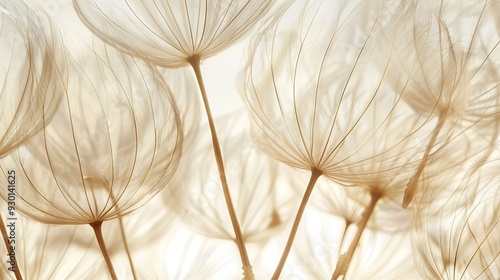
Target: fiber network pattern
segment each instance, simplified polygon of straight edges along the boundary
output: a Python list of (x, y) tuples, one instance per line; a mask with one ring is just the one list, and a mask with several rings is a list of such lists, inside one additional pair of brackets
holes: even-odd
[(0, 0), (0, 179), (1, 279), (246, 279), (500, 279), (500, 2), (496, 0), (463, 1), (443, 0), (112, 0)]

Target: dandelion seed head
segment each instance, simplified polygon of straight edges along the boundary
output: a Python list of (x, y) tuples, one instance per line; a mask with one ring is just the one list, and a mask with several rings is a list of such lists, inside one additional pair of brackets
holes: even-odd
[(460, 127), (466, 127), (483, 122), (490, 122), (498, 112), (498, 100), (490, 95), (497, 95), (499, 85), (488, 76), (497, 72), (491, 70), (491, 63), (498, 58), (498, 32), (493, 29), (492, 19), (486, 11), (492, 7), (489, 1), (473, 3), (463, 2), (458, 6), (450, 1), (443, 1), (431, 4), (424, 1), (409, 5), (405, 12), (394, 15), (394, 19), (385, 27), (389, 46), (394, 45), (389, 50), (394, 67), (389, 73), (391, 83), (397, 93), (418, 113), (431, 113)]
[[(414, 209), (416, 218), (412, 240), (419, 266), (419, 272), (425, 277), (438, 277), (444, 279), (455, 279), (484, 278), (493, 279), (498, 278), (500, 271), (498, 265), (498, 236), (499, 232), (498, 199), (498, 177), (496, 161), (491, 161), (478, 167), (469, 163), (466, 167), (476, 171), (456, 174), (459, 180), (453, 181), (430, 180), (426, 181), (424, 195), (433, 195), (433, 200), (424, 200)], [(443, 172), (443, 176), (449, 175)]]
[[(343, 5), (336, 3), (335, 18), (326, 25), (320, 20), (327, 4), (318, 2), (310, 5), (296, 6), (304, 9), (291, 15), (291, 20), (281, 15), (258, 35), (252, 44), (248, 66), (242, 76), (241, 90), (252, 116), (252, 134), (257, 146), (274, 158), (294, 167), (307, 170), (318, 169), (326, 177), (346, 185), (382, 185), (385, 193), (400, 193), (401, 189), (388, 191), (403, 181), (402, 175), (411, 171), (423, 150), (419, 148), (420, 141), (429, 135), (429, 118), (415, 116), (398, 95), (392, 95), (394, 90), (389, 86), (387, 69), (390, 65), (390, 59), (372, 59), (371, 52), (379, 49), (378, 33), (373, 30), (363, 31), (357, 24), (366, 3), (354, 2)], [(321, 24), (325, 28), (313, 29), (317, 24)]]
[(162, 1), (152, 0), (144, 1), (126, 0), (109, 3), (105, 1), (84, 1), (74, 0), (74, 7), (83, 21), (89, 28), (107, 42), (121, 49), (131, 50), (157, 65), (174, 68), (188, 65), (188, 59), (195, 56), (199, 56), (203, 59), (217, 54), (237, 41), (264, 16), (274, 5), (273, 1), (257, 1), (253, 0), (239, 1), (227, 1), (223, 0), (209, 1)]
[(35, 12), (29, 4), (21, 1), (5, 1), (0, 4), (0, 58), (2, 62), (0, 66), (0, 102), (1, 106), (0, 117), (0, 157), (4, 156), (42, 128), (45, 124), (49, 122), (61, 96), (63, 87), (62, 81), (66, 70), (57, 63), (64, 52), (60, 45), (60, 38), (47, 14)]
[(83, 52), (77, 51), (76, 56), (68, 55), (64, 62), (69, 72), (63, 88), (65, 92), (60, 105), (51, 122), (41, 132), (26, 143), (26, 149), (18, 152), (11, 158), (22, 174), (19, 178), (26, 187), (19, 191), (18, 198), (25, 203), (18, 210), (31, 217), (47, 223), (64, 224), (84, 224), (113, 219), (136, 209), (148, 201), (163, 188), (173, 175), (182, 149), (182, 130), (177, 109), (167, 85), (153, 66), (126, 56), (96, 40), (92, 41), (92, 45), (80, 37)]

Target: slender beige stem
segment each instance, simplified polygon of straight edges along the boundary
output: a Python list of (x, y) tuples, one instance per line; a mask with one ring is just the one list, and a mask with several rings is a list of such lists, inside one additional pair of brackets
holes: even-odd
[(284, 266), (292, 246), (299, 224), (308, 201), (315, 185), (317, 181), (322, 174), (319, 170), (313, 168), (309, 182), (304, 194), (300, 205), (295, 218), (289, 237), (282, 255), (277, 267), (272, 277), (272, 280), (277, 280), (279, 277)]
[(376, 193), (371, 193), (371, 199), (370, 204), (364, 213), (362, 218), (357, 225), (358, 229), (355, 236), (350, 245), (347, 252), (341, 255), (338, 260), (336, 268), (332, 276), (332, 280), (336, 280), (341, 276), (346, 274), (350, 264), (355, 251), (359, 243), (360, 239), (369, 219), (372, 215), (374, 211), (375, 207), (377, 203), (380, 198), (380, 194)]
[(339, 254), (340, 254), (342, 246), (344, 243), (347, 233), (347, 231), (349, 227), (351, 224), (350, 222), (346, 222), (344, 229), (344, 232), (343, 232), (339, 245), (340, 243)]
[(408, 183), (406, 188), (404, 194), (402, 205), (402, 207), (406, 209), (413, 200), (417, 191), (419, 179), (427, 163), (431, 149), (434, 147), (436, 140), (445, 122), (445, 117), (440, 116), (438, 120), (438, 124), (434, 130), (430, 140), (427, 146), (421, 161), (415, 172)]
[(97, 240), (101, 251), (104, 258), (109, 271), (112, 279), (117, 280), (118, 279), (109, 255), (105, 245), (104, 239), (102, 233), (102, 221), (98, 221), (98, 222), (91, 223), (90, 225), (93, 229)]
[[(124, 246), (127, 256), (131, 270), (133, 278), (137, 279), (135, 268), (128, 243), (124, 227), (123, 219), (121, 215), (117, 218), (119, 222), (120, 233), (122, 237), (123, 246)], [(110, 188), (109, 193), (111, 198), (116, 209), (119, 210), (118, 203), (111, 189)]]
[(200, 62), (200, 56), (191, 56), (188, 60), (194, 71), (198, 82), (207, 116), (212, 138), (213, 148), (223, 191), (227, 207), (235, 234), (235, 241), (239, 250), (242, 262), (245, 280), (253, 280), (254, 278), (252, 268), (246, 249), (242, 233), (230, 194), (225, 172), (221, 151), (213, 119), (204, 84), (201, 71)]
[[(8, 254), (10, 251), (10, 246), (11, 246), (8, 239), (8, 235), (6, 229), (6, 227), (3, 221), (3, 217), (0, 213), (0, 231), (1, 231), (5, 246)], [(23, 279), (20, 271), (16, 256), (14, 254), (13, 258), (15, 263), (14, 272), (16, 279), (17, 280), (21, 280)], [(9, 258), (10, 260), (10, 255)]]
[(129, 263), (132, 273), (133, 278), (136, 279), (137, 279), (135, 268), (131, 254), (128, 244), (126, 234), (124, 228), (122, 217), (120, 216), (118, 219), (120, 228), (120, 232), (121, 234), (124, 247), (125, 248)]

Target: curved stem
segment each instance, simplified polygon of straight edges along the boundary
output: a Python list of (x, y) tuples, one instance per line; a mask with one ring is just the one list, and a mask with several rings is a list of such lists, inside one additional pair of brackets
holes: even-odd
[(348, 249), (348, 251), (340, 256), (335, 270), (332, 276), (332, 280), (336, 280), (343, 275), (345, 276), (348, 268), (350, 264), (356, 248), (358, 245), (363, 232), (369, 219), (373, 213), (377, 203), (380, 198), (380, 194), (376, 193), (371, 193), (371, 200), (369, 205), (364, 213), (362, 218), (357, 225), (358, 226), (358, 230)]
[(433, 148), (436, 140), (445, 122), (445, 116), (440, 116), (438, 120), (438, 124), (434, 130), (430, 140), (427, 146), (421, 161), (415, 172), (408, 183), (406, 188), (404, 194), (402, 205), (402, 207), (406, 209), (413, 200), (414, 197), (418, 188), (419, 179), (428, 160), (431, 149)]
[(136, 279), (137, 279), (135, 268), (133, 261), (128, 244), (124, 228), (123, 221), (121, 216), (119, 216), (118, 219), (120, 228), (120, 232), (122, 237), (123, 244), (126, 251), (133, 278)]
[[(3, 217), (0, 213), (0, 229), (4, 242), (8, 254), (10, 252), (10, 248), (11, 246), (8, 239), (8, 235), (6, 229), (5, 223), (3, 221)], [(19, 269), (18, 263), (14, 251), (14, 255), (12, 258), (14, 259), (15, 265), (14, 267), (13, 265), (14, 271), (14, 275), (15, 273), (16, 280), (21, 280), (23, 279), (21, 273)]]
[(239, 250), (242, 262), (245, 280), (254, 280), (251, 264), (249, 260), (240, 226), (237, 217), (230, 194), (225, 172), (220, 146), (215, 127), (203, 80), (200, 65), (200, 56), (196, 55), (188, 58), (188, 62), (192, 67), (195, 73), (202, 97), (207, 116), (212, 138), (213, 150), (214, 152), (223, 191), (227, 207), (235, 234), (235, 241)]
[(322, 174), (319, 170), (313, 168), (309, 182), (304, 194), (300, 205), (295, 218), (290, 234), (283, 253), (276, 269), (271, 279), (276, 280), (278, 279), (284, 266), (292, 246), (299, 224), (308, 201), (315, 185), (317, 181)]
[(100, 221), (89, 224), (93, 229), (100, 248), (111, 276), (112, 280), (116, 280), (118, 279), (109, 255), (105, 245), (104, 239), (102, 233), (102, 228), (101, 230), (102, 225), (102, 221)]

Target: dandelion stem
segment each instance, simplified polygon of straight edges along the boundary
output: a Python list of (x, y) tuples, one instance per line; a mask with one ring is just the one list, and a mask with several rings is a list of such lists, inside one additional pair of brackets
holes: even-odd
[(334, 271), (331, 279), (334, 280), (338, 279), (341, 276), (346, 274), (355, 251), (359, 243), (360, 239), (369, 219), (373, 213), (376, 205), (381, 196), (379, 193), (373, 192), (371, 195), (371, 200), (369, 205), (364, 213), (362, 218), (357, 225), (358, 229), (346, 253), (343, 254), (339, 257), (335, 271)]
[(284, 266), (292, 246), (302, 216), (308, 201), (315, 185), (317, 181), (322, 174), (322, 172), (316, 169), (313, 169), (311, 175), (308, 185), (305, 191), (300, 205), (298, 210), (291, 230), (284, 250), (280, 260), (276, 269), (272, 277), (272, 280), (277, 280), (279, 277)]
[(129, 261), (129, 264), (131, 269), (132, 275), (134, 279), (138, 279), (137, 278), (133, 261), (128, 244), (124, 228), (122, 217), (120, 216), (118, 219), (120, 228), (120, 232), (122, 237), (123, 244), (126, 251), (127, 256)]
[[(132, 275), (134, 279), (137, 279), (135, 268), (128, 244), (127, 238), (125, 233), (123, 220), (122, 216), (120, 216), (116, 219), (118, 219), (120, 231), (122, 238), (123, 245), (125, 249), (129, 263), (131, 269)], [(110, 189), (109, 193), (112, 200), (115, 208), (118, 210), (118, 205), (114, 195), (111, 189)]]
[[(2, 215), (0, 213), (0, 228), (3, 238), (6, 248), (8, 255), (10, 252), (10, 248), (11, 246), (9, 242), (5, 224), (4, 224)], [(14, 272), (16, 279), (17, 280), (21, 280), (23, 279), (21, 273), (19, 269), (19, 266), (15, 255), (15, 251), (14, 250), (14, 255), (12, 256), (9, 255), (9, 260), (11, 260), (13, 258), (14, 263), (15, 261)]]
[(104, 258), (109, 271), (112, 279), (117, 280), (118, 279), (112, 263), (109, 255), (105, 245), (104, 239), (102, 233), (102, 221), (98, 221), (98, 222), (91, 223), (90, 225), (93, 229), (97, 240), (101, 251)]
[(418, 188), (418, 182), (421, 175), (427, 163), (431, 149), (433, 148), (436, 140), (445, 122), (445, 118), (441, 115), (438, 120), (438, 124), (434, 130), (430, 140), (427, 146), (421, 161), (415, 172), (408, 183), (406, 188), (404, 194), (402, 205), (402, 207), (406, 209), (413, 200)]
[(254, 278), (250, 261), (246, 249), (242, 233), (230, 194), (225, 172), (221, 151), (213, 119), (204, 84), (201, 71), (200, 62), (200, 56), (196, 55), (188, 58), (188, 61), (194, 70), (198, 83), (202, 97), (212, 137), (213, 148), (223, 191), (227, 207), (235, 234), (235, 241), (239, 250), (242, 262), (245, 280), (253, 280)]

